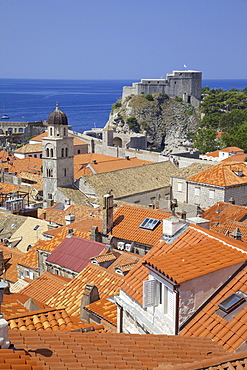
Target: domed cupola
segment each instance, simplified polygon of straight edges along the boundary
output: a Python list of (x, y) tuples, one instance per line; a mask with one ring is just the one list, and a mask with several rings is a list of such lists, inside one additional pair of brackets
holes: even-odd
[(57, 102), (56, 105), (56, 109), (52, 112), (49, 114), (48, 119), (48, 125), (68, 125), (68, 120), (66, 114), (60, 110), (59, 111), (58, 104)]

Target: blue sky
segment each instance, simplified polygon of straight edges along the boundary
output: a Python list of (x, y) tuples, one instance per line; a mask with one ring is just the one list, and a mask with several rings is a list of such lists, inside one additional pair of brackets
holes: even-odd
[(125, 79), (160, 78), (175, 69), (183, 69), (184, 64), (190, 69), (203, 71), (203, 79), (242, 79), (247, 79), (247, 21), (247, 0), (49, 0), (0, 0), (0, 78), (85, 79)]

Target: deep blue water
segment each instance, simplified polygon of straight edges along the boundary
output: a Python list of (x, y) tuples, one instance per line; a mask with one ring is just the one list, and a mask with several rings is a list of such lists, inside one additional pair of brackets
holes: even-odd
[[(108, 119), (111, 109), (112, 104), (122, 95), (122, 89), (124, 85), (129, 85), (139, 80), (35, 80), (13, 79), (0, 79), (0, 117), (4, 112), (10, 116), (10, 121), (38, 121), (47, 119), (49, 113), (55, 109), (56, 101), (58, 101), (60, 109), (65, 112), (74, 131), (84, 131), (96, 127), (104, 127)], [(203, 85), (212, 88), (221, 88), (225, 91), (235, 87), (240, 90), (247, 87), (247, 80), (204, 80)]]

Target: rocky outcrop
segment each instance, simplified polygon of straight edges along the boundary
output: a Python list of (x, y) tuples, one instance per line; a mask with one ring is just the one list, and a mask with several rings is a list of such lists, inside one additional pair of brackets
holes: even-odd
[(199, 119), (199, 114), (197, 110), (190, 105), (182, 102), (178, 99), (169, 98), (167, 95), (160, 94), (146, 95), (141, 95), (129, 96), (122, 103), (121, 99), (114, 105), (106, 126), (110, 126), (121, 132), (127, 132), (131, 129), (128, 124), (128, 119), (131, 117), (135, 117), (139, 125), (140, 132), (147, 131), (148, 147), (151, 149), (164, 150), (169, 150), (181, 145), (188, 145), (188, 141), (189, 133), (196, 132)]

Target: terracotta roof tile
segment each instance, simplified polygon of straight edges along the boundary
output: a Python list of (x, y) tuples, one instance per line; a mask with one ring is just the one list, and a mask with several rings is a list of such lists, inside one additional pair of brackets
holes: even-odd
[(100, 298), (105, 298), (117, 294), (121, 285), (123, 281), (123, 277), (117, 274), (110, 272), (106, 269), (92, 264), (89, 264), (84, 270), (79, 273), (76, 277), (50, 299), (46, 302), (50, 306), (65, 306), (68, 313), (74, 316), (78, 316), (80, 309), (82, 295), (86, 284), (91, 284), (95, 285), (98, 289), (99, 294)]
[(231, 163), (225, 162), (214, 166), (197, 174), (194, 176), (187, 178), (187, 181), (218, 186), (224, 187), (238, 185), (243, 184), (247, 182), (247, 169), (245, 163), (238, 163), (238, 170), (241, 169), (242, 173), (241, 177), (235, 173)]
[(40, 152), (41, 154), (42, 150), (42, 144), (36, 143), (38, 144), (29, 144), (23, 145), (19, 148), (14, 151), (14, 153), (22, 153), (27, 154), (29, 153)]
[[(30, 311), (23, 305), (31, 298), (23, 294), (19, 293), (16, 293), (12, 294), (4, 294), (3, 302), (1, 305), (1, 311), (4, 315), (5, 319), (9, 319), (12, 315), (21, 314)], [(42, 309), (46, 306), (40, 302), (36, 300), (33, 300), (36, 305), (41, 309)]]
[[(55, 205), (51, 207), (46, 209), (41, 213), (39, 218), (45, 219), (48, 221), (53, 222), (59, 225), (66, 225), (65, 216), (70, 215), (68, 214), (74, 215), (76, 219), (75, 224), (80, 221), (84, 220), (93, 219), (99, 219), (101, 216), (101, 212), (102, 211), (93, 209), (92, 207), (79, 205), (72, 205), (65, 209), (67, 210), (56, 209), (57, 205), (56, 203)], [(72, 223), (69, 227), (69, 228), (73, 228)]]
[(102, 319), (109, 322), (116, 327), (117, 327), (117, 307), (115, 303), (110, 300), (106, 298), (97, 301), (86, 306), (86, 309), (90, 311), (95, 314)]
[[(184, 249), (188, 250), (191, 245), (198, 246), (202, 243), (203, 256), (207, 253), (207, 249), (211, 249), (210, 245), (214, 245), (216, 248), (220, 247), (224, 248), (225, 243), (226, 244), (234, 246), (237, 250), (234, 250), (228, 247), (229, 251), (226, 248), (227, 253), (226, 257), (225, 264), (231, 263), (229, 257), (232, 253), (238, 252), (238, 258), (243, 262), (246, 255), (236, 251), (238, 250), (247, 251), (247, 249), (244, 243), (231, 239), (212, 231), (204, 229), (194, 225), (190, 225), (188, 229), (183, 232), (171, 245), (164, 242), (157, 242), (150, 250), (125, 277), (123, 285), (121, 287), (125, 292), (140, 304), (142, 304), (142, 288), (143, 281), (148, 279), (148, 269), (142, 264), (146, 260), (151, 260), (154, 256), (158, 266), (160, 256), (166, 252), (169, 259), (169, 253), (173, 252), (170, 259), (174, 262), (174, 251), (181, 251)], [(199, 273), (199, 269), (188, 271), (187, 270), (187, 275), (183, 274), (177, 275), (181, 269), (177, 272), (172, 270), (174, 278), (183, 279), (191, 279), (193, 271), (194, 276)], [(205, 269), (212, 270), (223, 265), (216, 259), (216, 265), (212, 263), (212, 266), (205, 266)], [(195, 261), (199, 261), (201, 257), (199, 257), (195, 256)], [(212, 251), (213, 256), (217, 257), (214, 251)], [(208, 256), (212, 262), (212, 257), (209, 256)], [(205, 244), (207, 240), (209, 244)], [(164, 260), (164, 255), (161, 260)], [(176, 255), (179, 256), (180, 252)], [(172, 269), (171, 265), (170, 269)]]
[[(87, 369), (97, 369), (106, 370), (110, 368), (150, 370), (162, 363), (169, 363), (182, 364), (196, 358), (201, 361), (205, 359), (214, 358), (226, 353), (222, 348), (211, 341), (203, 339), (191, 338), (181, 338), (177, 336), (153, 335), (147, 335), (143, 336), (139, 335), (108, 333), (104, 333), (100, 334), (94, 331), (89, 333), (72, 332), (22, 331), (17, 331), (9, 330), (9, 337), (16, 349), (21, 349), (39, 364), (50, 367), (49, 370), (78, 368)], [(157, 346), (168, 349), (163, 356), (161, 352), (157, 352)], [(16, 356), (16, 352), (11, 351), (10, 360)]]
[[(171, 214), (167, 212), (160, 211), (128, 206), (120, 206), (117, 210), (114, 215), (113, 227), (110, 233), (117, 238), (132, 241), (151, 246), (155, 243), (162, 237), (163, 233), (163, 229), (162, 220), (170, 216)], [(158, 225), (154, 230), (149, 230), (140, 228), (141, 223), (145, 220), (146, 217), (157, 219), (161, 221)]]
[(65, 309), (57, 308), (49, 308), (44, 310), (34, 311), (27, 313), (12, 315), (8, 320), (9, 328), (15, 330), (38, 330), (55, 331), (60, 330), (65, 331), (69, 331), (81, 329), (92, 330), (102, 330), (104, 326), (92, 323), (87, 323), (77, 318), (68, 315)]
[(247, 218), (247, 207), (232, 204), (223, 202), (218, 202), (208, 209), (204, 211), (203, 216), (204, 219), (210, 220), (210, 227), (214, 229), (215, 229), (214, 223), (221, 224), (229, 220), (236, 221), (241, 221)]
[[(146, 258), (145, 262), (149, 265), (154, 267), (173, 280), (179, 283), (204, 275), (223, 268), (243, 262), (247, 259), (247, 254), (239, 251), (223, 244), (221, 241), (211, 240), (211, 242), (205, 241), (185, 247), (177, 251), (173, 251), (157, 257)], [(225, 258), (221, 259), (223, 255)]]
[(52, 274), (46, 271), (45, 272), (33, 281), (20, 291), (20, 293), (27, 295), (27, 296), (37, 300), (44, 303), (49, 299), (57, 292), (61, 289), (66, 286), (66, 285), (71, 279)]
[(242, 271), (229, 282), (226, 287), (222, 289), (220, 293), (205, 306), (200, 314), (195, 316), (180, 333), (181, 336), (194, 336), (196, 328), (199, 326), (209, 330), (209, 332), (203, 332), (198, 335), (210, 338), (217, 342), (221, 342), (225, 348), (231, 352), (235, 351), (244, 343), (247, 338), (246, 336), (247, 328), (247, 311), (245, 306), (239, 311), (241, 312), (236, 311), (235, 315), (233, 315), (231, 319), (227, 320), (223, 318), (216, 312), (218, 308), (218, 304), (228, 297), (234, 292), (242, 291), (242, 292), (247, 294), (247, 287), (246, 283), (247, 275), (247, 267)]
[[(16, 248), (10, 248), (0, 244), (0, 248), (3, 252), (3, 256), (5, 263), (5, 276), (6, 280), (12, 283), (15, 283), (18, 279), (18, 275), (17, 266), (19, 262), (24, 255), (24, 253), (23, 253)], [(1, 274), (0, 277), (3, 278), (3, 274)]]

